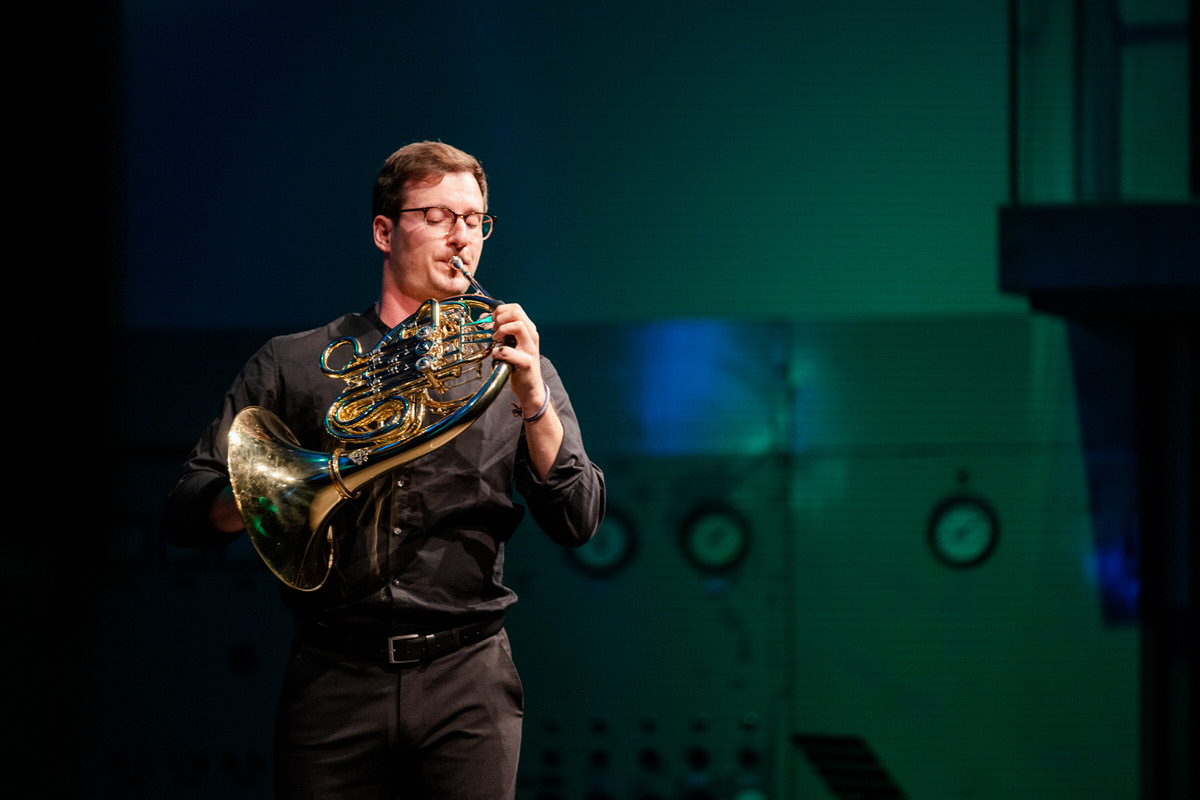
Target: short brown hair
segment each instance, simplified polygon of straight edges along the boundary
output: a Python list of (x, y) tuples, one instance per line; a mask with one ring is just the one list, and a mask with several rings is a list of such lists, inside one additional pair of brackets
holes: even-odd
[(404, 146), (388, 157), (380, 171), (373, 190), (372, 207), (373, 216), (384, 216), (395, 221), (403, 204), (405, 191), (410, 182), (420, 182), (459, 172), (469, 172), (478, 183), (483, 197), (483, 210), (487, 209), (488, 194), (486, 176), (478, 160), (472, 156), (456, 148), (441, 142), (423, 141)]

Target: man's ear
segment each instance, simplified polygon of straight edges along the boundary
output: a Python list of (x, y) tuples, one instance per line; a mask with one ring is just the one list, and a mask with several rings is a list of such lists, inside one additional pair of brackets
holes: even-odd
[(373, 219), (373, 227), (374, 239), (376, 247), (385, 253), (391, 253), (391, 240), (394, 229), (393, 222), (385, 216), (379, 215)]

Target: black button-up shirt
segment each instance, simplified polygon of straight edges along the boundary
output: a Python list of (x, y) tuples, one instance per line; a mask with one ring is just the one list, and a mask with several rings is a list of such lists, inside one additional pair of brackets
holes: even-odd
[[(564, 441), (547, 479), (539, 481), (529, 461), (522, 422), (511, 412), (515, 396), (508, 386), (476, 422), (449, 442), (376, 480), (333, 514), (336, 557), (332, 573), (320, 589), (304, 593), (281, 584), (284, 601), (299, 617), (356, 629), (400, 633), (453, 626), (497, 615), (515, 601), (515, 594), (503, 584), (504, 548), (526, 511), (513, 501), (514, 486), (540, 528), (562, 546), (577, 546), (589, 541), (604, 514), (604, 474), (587, 457), (571, 403), (552, 364), (543, 357), (541, 368), (564, 428)], [(227, 441), (230, 424), (241, 409), (255, 404), (279, 415), (306, 449), (329, 452), (335, 444), (324, 431), (325, 413), (347, 384), (320, 371), (319, 358), (330, 342), (347, 336), (357, 340), (363, 352), (373, 347), (387, 331), (374, 311), (344, 316), (322, 328), (269, 340), (247, 363), (226, 394), (220, 414), (203, 434), (168, 495), (165, 516), (169, 541), (182, 547), (223, 545), (238, 537), (215, 531), (206, 520), (213, 499), (228, 482)]]

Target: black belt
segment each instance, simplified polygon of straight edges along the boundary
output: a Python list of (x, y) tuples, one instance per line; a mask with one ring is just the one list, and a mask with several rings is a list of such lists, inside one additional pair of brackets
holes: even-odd
[(504, 616), (488, 621), (428, 634), (382, 635), (346, 634), (319, 623), (303, 623), (298, 627), (299, 643), (364, 660), (400, 665), (428, 662), (472, 644), (482, 641), (498, 633), (504, 627)]

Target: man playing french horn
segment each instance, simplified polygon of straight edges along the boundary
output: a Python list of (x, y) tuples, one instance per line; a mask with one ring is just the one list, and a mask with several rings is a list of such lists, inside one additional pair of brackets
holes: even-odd
[(295, 637), (276, 715), (275, 776), (277, 798), (430, 798), (495, 800), (514, 796), (524, 697), (502, 621), (516, 595), (503, 584), (503, 548), (526, 512), (513, 498), (514, 486), (539, 526), (561, 546), (579, 546), (591, 538), (604, 514), (604, 478), (586, 454), (572, 406), (553, 365), (541, 354), (537, 328), (519, 305), (492, 300), (473, 277), (496, 219), (487, 213), (487, 181), (476, 158), (440, 142), (420, 142), (402, 148), (387, 159), (375, 184), (373, 238), (383, 255), (382, 294), (373, 306), (311, 331), (273, 338), (252, 357), (227, 392), (219, 414), (194, 448), (166, 500), (167, 535), (176, 546), (222, 546), (246, 534), (281, 582), (281, 595), (295, 616)]

